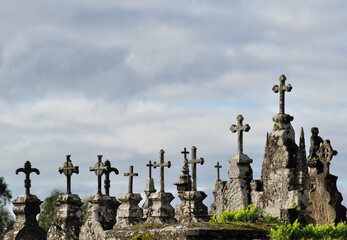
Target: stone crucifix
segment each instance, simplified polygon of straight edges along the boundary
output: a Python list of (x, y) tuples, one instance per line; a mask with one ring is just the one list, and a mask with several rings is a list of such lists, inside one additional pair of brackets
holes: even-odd
[(204, 158), (197, 159), (196, 157), (196, 153), (197, 149), (194, 145), (191, 149), (191, 153), (192, 159), (187, 161), (187, 164), (192, 164), (192, 187), (191, 191), (197, 191), (197, 181), (196, 168), (196, 164), (200, 163), (202, 166), (204, 163)]
[(273, 92), (278, 93), (279, 91), (280, 95), (279, 97), (280, 99), (279, 106), (280, 114), (284, 114), (285, 112), (285, 93), (286, 91), (289, 92), (292, 90), (292, 86), (290, 84), (286, 85), (285, 86), (286, 76), (284, 75), (282, 75), (279, 77), (280, 85), (276, 85), (272, 88)]
[(220, 181), (220, 168), (222, 168), (222, 167), (219, 163), (218, 161), (217, 164), (213, 167), (217, 168), (217, 181)]
[(184, 154), (184, 164), (187, 165), (187, 160), (188, 162), (187, 155), (190, 153), (186, 150), (186, 146), (184, 149), (185, 150), (180, 153), (183, 154)]
[(244, 131), (247, 132), (250, 130), (250, 126), (247, 124), (243, 125), (243, 122), (244, 118), (242, 115), (238, 115), (237, 118), (238, 124), (236, 125), (232, 125), (230, 128), (231, 132), (233, 133), (238, 132), (238, 153), (239, 155), (243, 154), (243, 133)]
[(94, 171), (98, 178), (98, 190), (97, 194), (102, 194), (101, 191), (101, 184), (102, 176), (105, 172), (107, 169), (107, 167), (102, 163), (102, 159), (103, 155), (97, 155), (98, 159), (98, 161), (95, 165), (94, 167), (90, 167), (90, 171)]
[(151, 161), (150, 159), (148, 164), (145, 165), (149, 168), (149, 177), (147, 178), (151, 179), (152, 177), (152, 169), (153, 165)]
[(21, 172), (25, 173), (25, 179), (24, 184), (25, 182), (26, 195), (30, 195), (30, 189), (31, 185), (30, 174), (34, 172), (38, 175), (40, 174), (40, 171), (36, 168), (32, 168), (30, 161), (26, 161), (24, 165), (24, 168), (19, 168), (16, 170), (16, 174), (17, 176), (19, 172)]
[(71, 158), (71, 155), (66, 155), (66, 161), (63, 166), (64, 167), (60, 167), (58, 171), (61, 175), (63, 172), (67, 179), (67, 189), (66, 194), (71, 194), (71, 175), (74, 173), (78, 174), (79, 172), (79, 167), (77, 166), (73, 166), (73, 165), (70, 158)]
[(111, 167), (111, 162), (108, 160), (106, 160), (104, 164), (104, 165), (106, 168), (105, 172), (104, 170), (105, 178), (104, 183), (105, 193), (108, 197), (109, 195), (110, 183), (110, 179), (109, 177), (112, 171), (113, 172), (117, 175), (119, 174), (119, 172), (117, 168)]
[(128, 194), (129, 193), (133, 193), (133, 178), (134, 176), (138, 176), (138, 173), (134, 173), (133, 171), (133, 167), (132, 164), (129, 168), (129, 172), (128, 173), (124, 173), (124, 176), (128, 176), (129, 178)]
[(160, 163), (158, 163), (154, 162), (153, 165), (154, 168), (159, 167), (160, 167), (160, 192), (164, 192), (164, 167), (166, 167), (170, 168), (171, 166), (171, 162), (169, 161), (166, 163), (164, 163), (164, 155), (165, 151), (164, 150), (160, 150)]

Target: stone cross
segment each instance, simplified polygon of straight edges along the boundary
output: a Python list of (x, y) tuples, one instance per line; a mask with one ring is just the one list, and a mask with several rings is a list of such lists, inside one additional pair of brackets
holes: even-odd
[(213, 167), (217, 168), (217, 181), (220, 181), (220, 168), (222, 168), (222, 167), (219, 163), (219, 162), (216, 163), (218, 164)]
[(186, 148), (183, 149), (185, 150), (180, 153), (183, 154), (184, 154), (184, 162), (186, 165), (187, 158), (187, 154), (189, 154), (189, 153), (186, 149)]
[(204, 158), (196, 159), (196, 151), (197, 149), (194, 145), (191, 149), (192, 153), (191, 152), (192, 159), (187, 161), (187, 164), (192, 164), (192, 191), (197, 191), (197, 183), (196, 168), (196, 164), (200, 163), (202, 166), (204, 163)]
[(132, 164), (129, 168), (129, 172), (128, 173), (124, 173), (124, 176), (129, 176), (129, 182), (128, 193), (133, 193), (133, 178), (134, 176), (138, 176), (138, 173), (133, 173), (133, 168)]
[(90, 167), (90, 171), (94, 171), (98, 178), (98, 190), (97, 194), (101, 194), (101, 185), (102, 175), (107, 171), (107, 167), (102, 163), (102, 159), (103, 155), (97, 155), (98, 159), (98, 161), (95, 165), (94, 167)]
[(105, 190), (105, 194), (108, 196), (109, 196), (110, 182), (110, 181), (109, 177), (111, 172), (114, 172), (117, 176), (119, 173), (118, 169), (111, 167), (111, 162), (108, 160), (106, 160), (104, 164), (104, 165), (106, 168), (105, 172), (104, 170), (105, 175), (104, 186)]
[(152, 177), (152, 169), (153, 165), (151, 161), (150, 159), (148, 164), (145, 165), (149, 168), (149, 177), (147, 178), (151, 179)]
[(247, 124), (243, 125), (243, 122), (244, 118), (242, 115), (238, 115), (237, 118), (238, 124), (236, 125), (232, 125), (230, 128), (231, 132), (233, 133), (238, 132), (238, 155), (243, 154), (243, 133), (244, 131), (247, 132), (250, 130), (250, 126)]
[(61, 175), (63, 172), (67, 179), (67, 189), (66, 194), (71, 194), (71, 175), (74, 173), (78, 174), (79, 172), (79, 167), (77, 166), (73, 166), (73, 165), (70, 158), (72, 156), (70, 155), (66, 155), (66, 161), (63, 166), (64, 167), (59, 168), (59, 170), (58, 170)]
[(30, 161), (26, 161), (24, 165), (24, 168), (19, 168), (16, 170), (16, 174), (17, 176), (19, 172), (24, 172), (26, 177), (24, 183), (25, 183), (26, 193), (26, 195), (30, 195), (30, 190), (31, 184), (30, 175), (33, 171), (34, 172), (38, 175), (40, 174), (40, 171), (36, 168), (32, 168)]
[(171, 162), (169, 161), (166, 163), (164, 163), (164, 155), (165, 151), (164, 150), (160, 150), (160, 163), (158, 163), (154, 162), (153, 165), (154, 168), (159, 167), (160, 167), (160, 192), (164, 192), (164, 167), (166, 167), (170, 168), (171, 166)]
[(285, 86), (286, 77), (285, 75), (281, 75), (279, 78), (280, 83), (279, 87), (278, 85), (276, 85), (271, 89), (276, 93), (280, 92), (280, 102), (279, 104), (280, 114), (284, 114), (285, 112), (285, 94), (284, 94), (286, 91), (289, 92), (292, 90), (292, 86), (290, 84), (286, 85)]

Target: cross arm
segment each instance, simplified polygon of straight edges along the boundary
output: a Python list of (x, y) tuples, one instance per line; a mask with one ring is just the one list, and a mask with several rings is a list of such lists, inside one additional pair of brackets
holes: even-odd
[[(27, 173), (28, 172), (27, 169), (23, 168), (20, 168), (16, 170), (16, 174), (17, 176), (19, 172)], [(32, 168), (31, 170), (30, 168), (30, 173), (33, 172), (34, 172), (38, 175), (40, 175), (40, 171), (38, 169), (34, 168)]]

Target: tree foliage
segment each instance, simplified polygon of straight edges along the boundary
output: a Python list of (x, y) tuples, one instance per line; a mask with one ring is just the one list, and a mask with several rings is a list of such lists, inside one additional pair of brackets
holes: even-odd
[(12, 229), (14, 225), (14, 221), (13, 217), (7, 208), (6, 204), (10, 201), (12, 197), (11, 192), (8, 188), (8, 187), (3, 177), (0, 177), (0, 239), (2, 239), (6, 232), (7, 232)]
[(47, 232), (52, 224), (54, 220), (55, 212), (55, 202), (60, 194), (62, 194), (62, 192), (57, 190), (58, 189), (53, 189), (49, 197), (46, 198), (43, 202), (41, 206), (41, 212), (38, 219), (39, 226)]

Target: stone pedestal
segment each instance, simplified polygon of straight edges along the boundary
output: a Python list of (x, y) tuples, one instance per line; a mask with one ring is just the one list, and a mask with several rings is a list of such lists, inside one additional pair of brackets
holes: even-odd
[(105, 239), (105, 230), (112, 229), (116, 222), (117, 210), (120, 204), (115, 197), (111, 197), (106, 195), (96, 194), (91, 196), (88, 200), (91, 204), (91, 208), (87, 211), (87, 220), (83, 225), (80, 232), (80, 239), (97, 240), (101, 239)]
[(74, 194), (63, 194), (58, 197), (55, 203), (55, 217), (53, 225), (50, 228), (47, 234), (47, 239), (50, 240), (78, 239), (80, 231), (82, 225), (82, 221), (81, 217), (82, 213), (80, 208), (83, 204), (80, 199), (78, 195)]
[(180, 193), (181, 204), (177, 205), (176, 207), (176, 211), (175, 216), (178, 222), (181, 223), (202, 222), (205, 222), (209, 220), (207, 205), (206, 207), (203, 203), (203, 201), (207, 196), (204, 192), (200, 191), (186, 191), (181, 194)]
[(152, 193), (156, 192), (156, 190), (154, 186), (154, 182), (153, 178), (147, 178), (146, 183), (146, 187), (145, 191), (144, 191), (146, 195), (146, 199), (142, 206), (143, 214), (143, 218), (146, 219), (148, 214), (148, 210), (151, 205), (152, 207), (152, 203), (153, 204), (151, 199), (149, 198)]
[(148, 217), (146, 221), (146, 223), (176, 223), (175, 215), (175, 211), (173, 207), (169, 204), (174, 198), (175, 197), (171, 194), (173, 193), (165, 192), (157, 192), (152, 194), (151, 193), (150, 199), (152, 200), (153, 204), (148, 210)]
[(119, 197), (120, 202), (121, 200), (121, 205), (117, 212), (118, 217), (118, 221), (114, 227), (117, 228), (127, 227), (138, 224), (143, 223), (143, 211), (138, 205), (142, 198), (140, 194), (128, 193), (126, 194), (121, 194)]
[(13, 211), (16, 215), (15, 226), (13, 229), (4, 236), (4, 240), (24, 240), (29, 239), (46, 240), (46, 233), (43, 229), (39, 227), (36, 217), (40, 212), (40, 204), (43, 202), (34, 195), (28, 194), (24, 195), (19, 195), (17, 199), (12, 202), (14, 206)]

